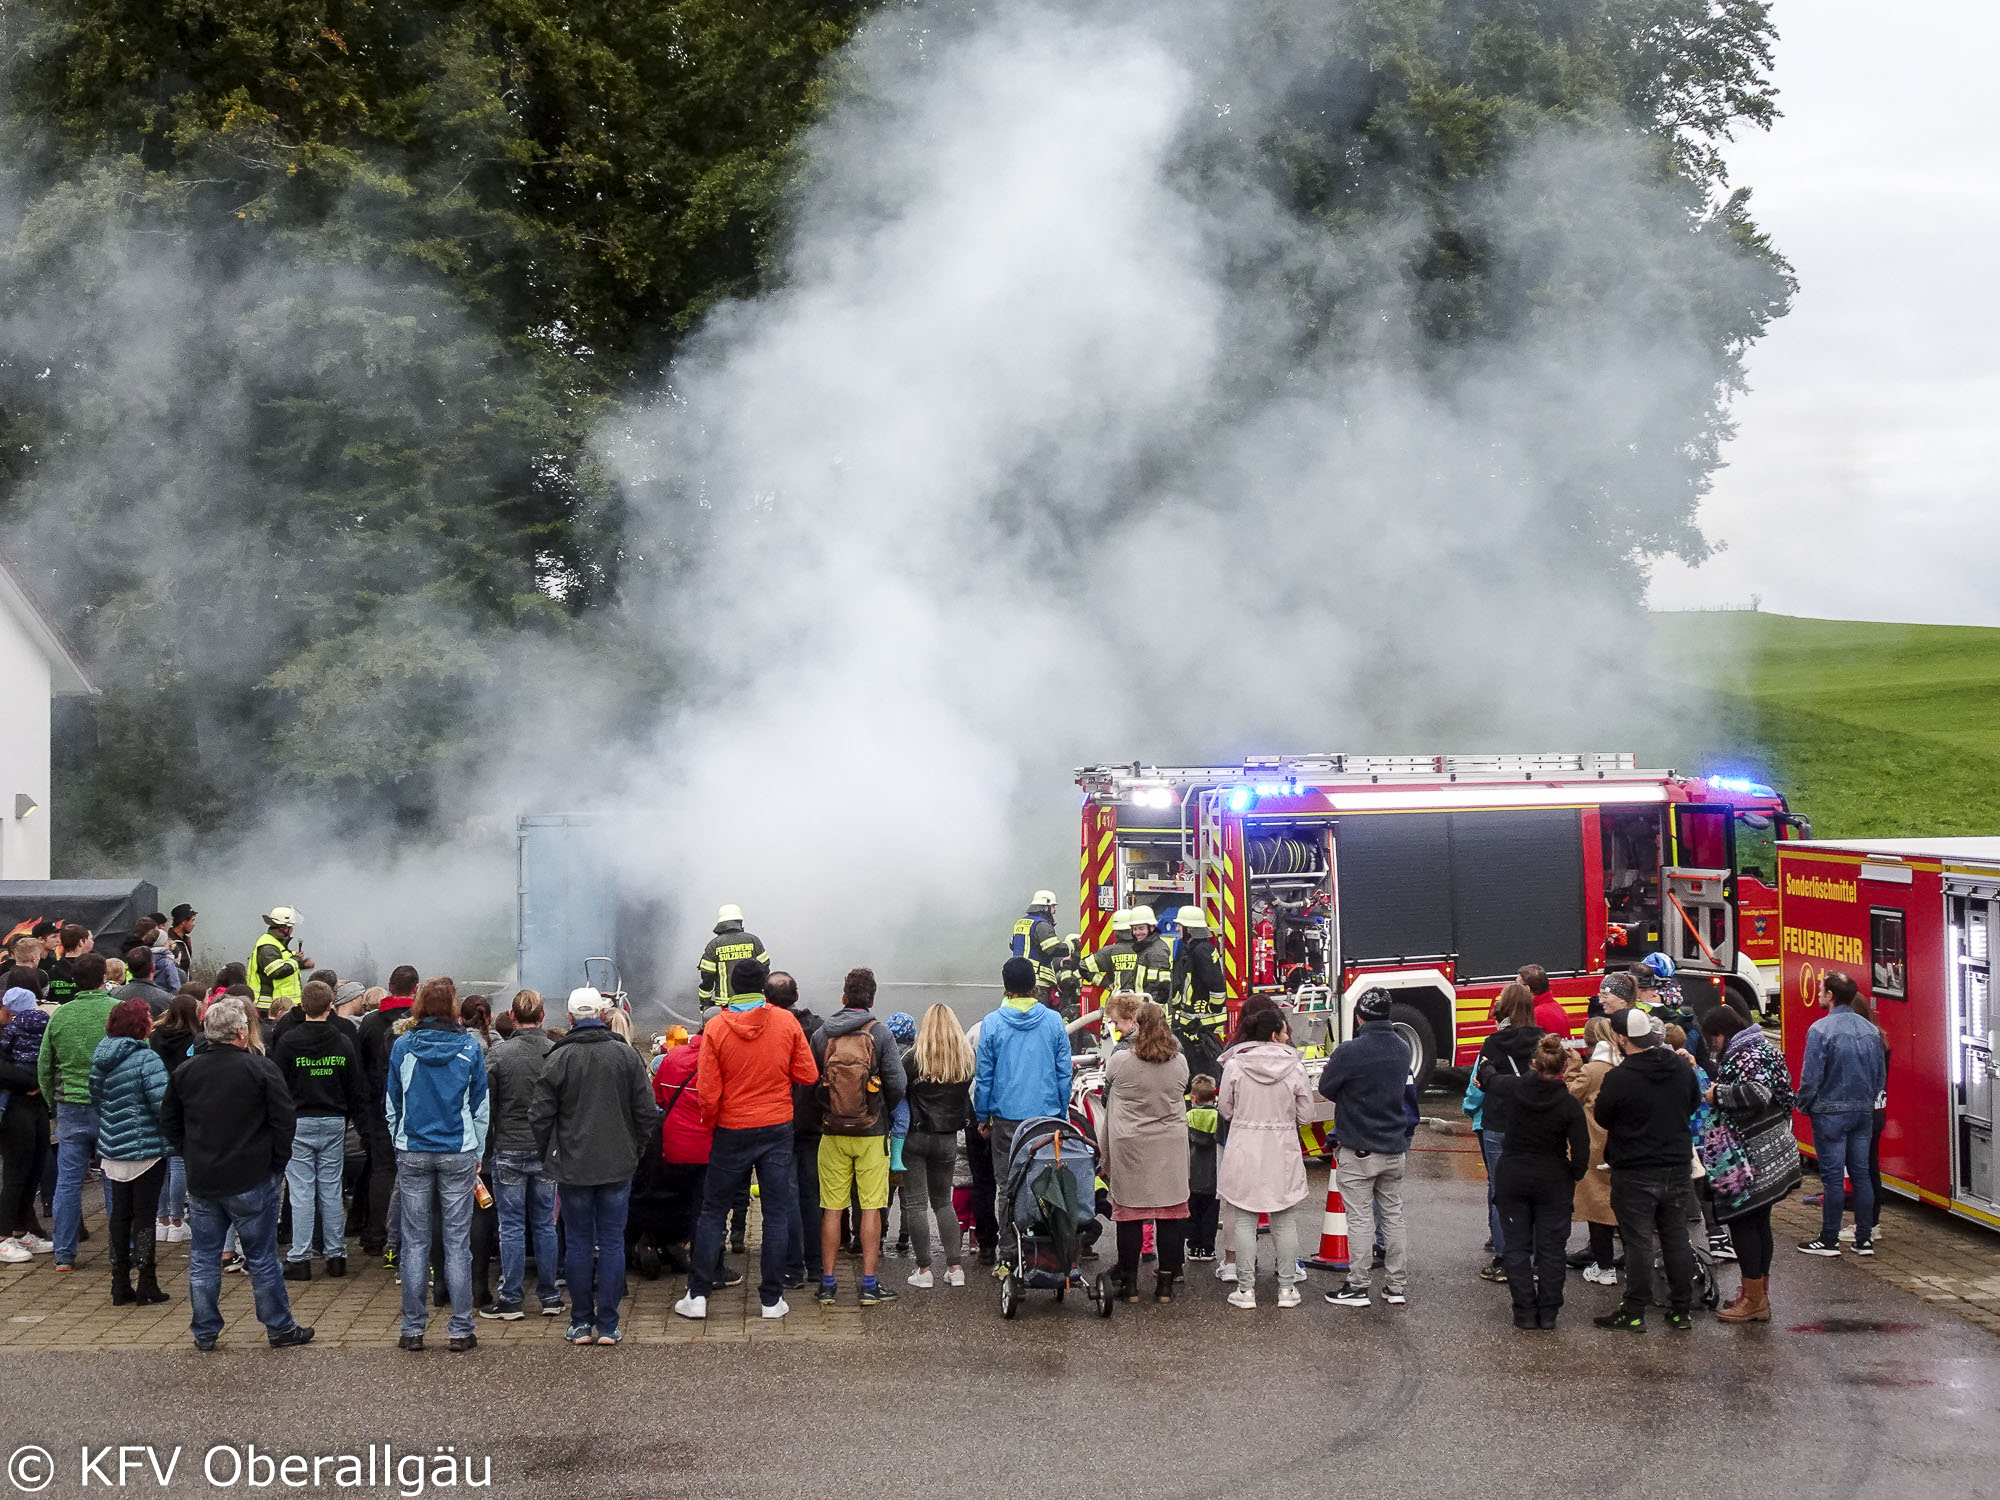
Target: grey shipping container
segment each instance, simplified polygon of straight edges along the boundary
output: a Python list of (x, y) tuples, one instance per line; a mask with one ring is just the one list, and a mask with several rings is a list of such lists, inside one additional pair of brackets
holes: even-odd
[(668, 989), (660, 966), (665, 933), (662, 906), (657, 893), (626, 890), (613, 847), (613, 833), (629, 839), (636, 820), (629, 814), (570, 813), (523, 815), (517, 818), (517, 983), (541, 992), (552, 1013), (559, 1013), (569, 991), (585, 982), (585, 960), (609, 956), (616, 961), (635, 1010), (659, 1007)]

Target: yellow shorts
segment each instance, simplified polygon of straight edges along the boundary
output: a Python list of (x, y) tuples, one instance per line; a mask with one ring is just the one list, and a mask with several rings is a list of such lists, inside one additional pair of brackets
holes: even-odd
[(849, 1204), (851, 1192), (857, 1195), (860, 1209), (886, 1210), (889, 1201), (890, 1181), (888, 1139), (883, 1135), (852, 1136), (823, 1134), (817, 1153), (821, 1208), (837, 1210)]

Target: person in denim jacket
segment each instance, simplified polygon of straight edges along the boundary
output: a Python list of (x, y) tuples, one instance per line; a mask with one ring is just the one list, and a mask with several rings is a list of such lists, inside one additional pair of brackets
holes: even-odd
[(1809, 1116), (1823, 1187), (1821, 1235), (1797, 1246), (1802, 1253), (1837, 1257), (1844, 1199), (1843, 1179), (1851, 1180), (1856, 1227), (1855, 1252), (1865, 1257), (1873, 1254), (1874, 1195), (1868, 1167), (1874, 1105), (1886, 1084), (1886, 1055), (1879, 1029), (1852, 1009), (1859, 988), (1851, 976), (1835, 970), (1822, 979), (1821, 1002), (1832, 1010), (1809, 1028), (1797, 1094), (1797, 1107)]

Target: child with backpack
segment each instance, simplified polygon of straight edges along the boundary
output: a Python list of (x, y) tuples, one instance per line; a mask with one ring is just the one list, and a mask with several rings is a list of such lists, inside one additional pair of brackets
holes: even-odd
[(822, 1116), (818, 1164), (822, 1210), (823, 1271), (816, 1299), (824, 1305), (837, 1301), (837, 1265), (842, 1211), (852, 1198), (860, 1210), (861, 1268), (860, 1305), (872, 1306), (896, 1300), (894, 1291), (879, 1284), (878, 1273), (884, 1217), (889, 1202), (892, 1128), (907, 1088), (899, 1049), (889, 1028), (872, 1015), (877, 986), (872, 970), (858, 967), (847, 974), (842, 987), (843, 1010), (825, 1022), (810, 1044), (819, 1069), (818, 1087)]

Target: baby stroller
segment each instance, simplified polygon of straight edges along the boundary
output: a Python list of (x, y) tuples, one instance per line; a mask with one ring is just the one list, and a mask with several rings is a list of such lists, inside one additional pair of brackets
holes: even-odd
[(1090, 1138), (1070, 1122), (1053, 1116), (1023, 1120), (1016, 1133), (1009, 1156), (1000, 1235), (1008, 1271), (1001, 1283), (1000, 1308), (1003, 1318), (1013, 1319), (1027, 1290), (1052, 1290), (1059, 1302), (1072, 1286), (1083, 1290), (1101, 1318), (1110, 1318), (1115, 1302), (1108, 1273), (1090, 1281), (1080, 1266), (1081, 1229), (1095, 1218), (1096, 1151)]

